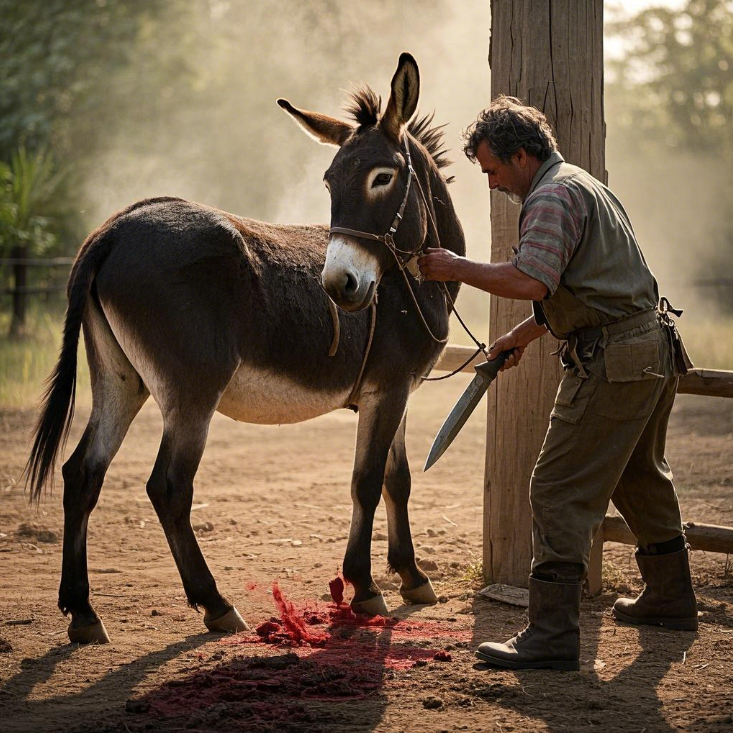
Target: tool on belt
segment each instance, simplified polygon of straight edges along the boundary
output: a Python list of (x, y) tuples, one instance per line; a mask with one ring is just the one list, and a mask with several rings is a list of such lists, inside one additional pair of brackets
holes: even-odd
[(443, 424), (434, 440), (423, 469), (425, 472), (438, 460), (451, 444), (495, 378), (508, 357), (512, 355), (513, 349), (502, 352), (497, 358), (482, 363), (475, 366), (476, 375), (455, 405)]

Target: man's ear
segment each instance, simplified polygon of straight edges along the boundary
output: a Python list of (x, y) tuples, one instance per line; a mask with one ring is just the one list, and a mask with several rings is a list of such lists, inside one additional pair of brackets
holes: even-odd
[(528, 156), (525, 149), (521, 146), (514, 154), (516, 157), (517, 162), (520, 168), (523, 169), (527, 166), (528, 160)]
[(385, 111), (380, 121), (380, 125), (386, 133), (399, 142), (405, 126), (415, 113), (418, 104), (420, 83), (418, 66), (414, 58), (408, 53), (403, 53), (400, 57), (397, 69), (392, 79), (390, 97)]
[(287, 100), (281, 98), (276, 101), (307, 133), (323, 144), (339, 146), (343, 145), (355, 128), (350, 124), (328, 116), (317, 113), (299, 109), (290, 104)]

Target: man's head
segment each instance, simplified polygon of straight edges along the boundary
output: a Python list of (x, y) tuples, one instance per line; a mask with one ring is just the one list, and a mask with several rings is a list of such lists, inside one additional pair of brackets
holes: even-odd
[(481, 112), (475, 122), (463, 132), (464, 151), (469, 160), (480, 163), (482, 171), (488, 175), (490, 188), (497, 189), (516, 201), (521, 201), (526, 197), (535, 174), (541, 165), (558, 147), (552, 130), (545, 116), (536, 108), (523, 105), (514, 97), (498, 96), (489, 107)]

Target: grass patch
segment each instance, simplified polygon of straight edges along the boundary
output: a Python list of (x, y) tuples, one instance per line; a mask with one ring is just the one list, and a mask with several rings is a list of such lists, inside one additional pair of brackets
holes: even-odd
[(621, 568), (612, 561), (604, 559), (602, 563), (602, 587), (605, 592), (612, 592), (629, 593), (631, 590), (628, 576)]
[[(26, 334), (22, 339), (11, 339), (7, 337), (10, 317), (7, 312), (0, 314), (0, 394), (0, 409), (24, 409), (33, 408), (38, 405), (44, 390), (44, 383), (57, 361), (61, 340), (64, 313), (59, 310), (44, 310), (40, 308), (32, 308), (28, 315)], [(89, 399), (90, 389), (89, 373), (82, 344), (81, 338), (77, 372), (77, 403)]]
[(467, 566), (461, 578), (461, 581), (471, 586), (480, 588), (484, 586), (483, 566), (482, 561), (478, 560)]

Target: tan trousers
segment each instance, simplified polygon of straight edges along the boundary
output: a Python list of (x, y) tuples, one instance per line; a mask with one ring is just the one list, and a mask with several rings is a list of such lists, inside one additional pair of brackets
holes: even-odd
[(600, 344), (585, 346), (586, 358), (580, 357), (587, 377), (579, 376), (578, 368), (568, 367), (559, 387), (547, 434), (531, 479), (530, 496), (533, 515), (533, 571), (546, 563), (572, 563), (582, 565), (587, 575), (591, 541), (606, 513), (609, 501), (613, 501), (642, 546), (668, 541), (682, 534), (681, 517), (671, 471), (665, 459), (666, 430), (678, 386), (666, 336), (656, 322), (637, 329), (608, 337)]

